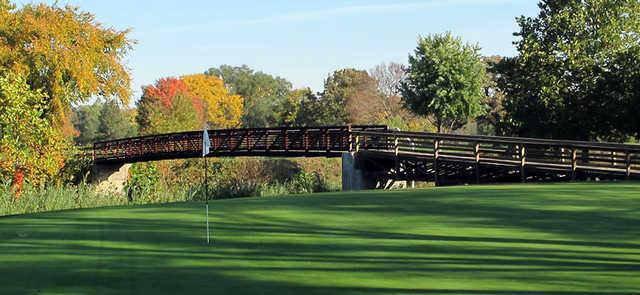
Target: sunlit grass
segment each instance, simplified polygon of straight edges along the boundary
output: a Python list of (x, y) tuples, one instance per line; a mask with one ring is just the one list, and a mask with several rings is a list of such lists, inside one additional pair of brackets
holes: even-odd
[(188, 203), (82, 210), (0, 218), (0, 290), (6, 294), (356, 294), (639, 294), (640, 287), (640, 183), (600, 183), (453, 187), (391, 192), (374, 191), (265, 198), (211, 201), (214, 244), (204, 244), (204, 208), (202, 203)]

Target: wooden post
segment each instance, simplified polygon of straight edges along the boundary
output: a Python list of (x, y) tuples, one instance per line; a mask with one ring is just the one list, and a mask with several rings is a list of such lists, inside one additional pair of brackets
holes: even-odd
[(434, 173), (434, 180), (435, 186), (439, 186), (439, 167), (438, 163), (439, 155), (439, 141), (438, 139), (434, 139), (434, 157), (433, 161)]
[(397, 136), (394, 139), (394, 154), (396, 179), (397, 180), (399, 179), (400, 173), (399, 168), (400, 170), (399, 153), (399, 140)]
[(329, 129), (325, 129), (324, 133), (325, 143), (326, 151), (329, 152), (330, 152), (331, 149), (330, 144), (330, 138)]
[(305, 151), (307, 154), (309, 151), (309, 136), (308, 129), (305, 128), (304, 135), (304, 140), (303, 138)]
[(625, 167), (626, 177), (627, 180), (630, 179), (631, 175), (631, 153), (628, 151), (626, 151), (625, 159), (625, 163), (626, 169)]
[(572, 148), (571, 151), (571, 162), (572, 160), (571, 169), (571, 177), (574, 182), (577, 178), (577, 150), (574, 148)]
[(271, 146), (269, 142), (269, 138), (270, 134), (269, 135), (269, 130), (265, 130), (264, 136), (265, 140), (265, 148), (266, 152), (269, 152)]
[(287, 153), (289, 149), (288, 130), (289, 129), (285, 129), (284, 132), (284, 149)]
[(252, 148), (252, 141), (251, 134), (251, 130), (248, 130), (247, 133), (247, 148), (248, 152), (251, 152)]
[(348, 151), (351, 152), (353, 151), (353, 142), (352, 127), (350, 123), (347, 128), (348, 136)]
[(476, 184), (480, 184), (480, 144), (478, 143), (476, 143), (474, 148), (475, 164), (475, 168)]
[(526, 160), (526, 149), (524, 145), (521, 145), (520, 148), (519, 156), (520, 162), (520, 166), (521, 182), (524, 183), (526, 182), (526, 174), (525, 170)]

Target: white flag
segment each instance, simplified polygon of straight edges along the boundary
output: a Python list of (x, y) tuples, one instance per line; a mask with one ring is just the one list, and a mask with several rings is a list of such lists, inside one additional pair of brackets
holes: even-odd
[(204, 129), (203, 133), (203, 137), (202, 144), (203, 142), (202, 151), (202, 157), (204, 157), (210, 153), (210, 149), (211, 145), (210, 139), (208, 133), (207, 126), (205, 126)]

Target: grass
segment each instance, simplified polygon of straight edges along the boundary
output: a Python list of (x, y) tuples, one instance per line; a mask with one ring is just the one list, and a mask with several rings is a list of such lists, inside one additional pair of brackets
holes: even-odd
[(601, 184), (566, 184), (452, 187), (410, 191), (386, 192), (329, 193), (312, 196), (222, 200), (211, 203), (215, 242), (211, 246), (204, 245), (203, 204), (189, 203), (79, 210), (0, 218), (0, 291), (4, 294), (369, 294), (639, 294), (640, 287), (640, 183), (605, 183)]

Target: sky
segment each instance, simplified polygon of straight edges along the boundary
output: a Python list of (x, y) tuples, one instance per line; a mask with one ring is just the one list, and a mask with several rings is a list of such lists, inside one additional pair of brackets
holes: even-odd
[[(132, 75), (135, 100), (139, 97), (141, 87), (152, 83), (162, 77), (199, 73), (222, 64), (237, 65), (245, 64), (254, 69), (285, 78), (297, 88), (310, 87), (315, 91), (322, 91), (323, 80), (334, 70), (349, 67), (366, 70), (384, 62), (405, 63), (416, 45), (418, 36), (449, 31), (461, 37), (466, 42), (479, 44), (483, 55), (513, 56), (517, 53), (512, 43), (516, 39), (513, 35), (518, 29), (515, 19), (519, 15), (534, 16), (538, 13), (537, 0), (421, 0), (392, 1), (372, 0), (279, 0), (259, 1), (237, 0), (218, 1), (208, 0), (58, 0), (58, 5), (73, 5), (95, 14), (98, 21), (109, 27), (132, 30), (130, 37), (137, 42), (126, 61)], [(13, 2), (19, 5), (41, 1), (19, 0)]]

